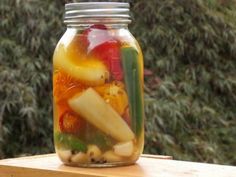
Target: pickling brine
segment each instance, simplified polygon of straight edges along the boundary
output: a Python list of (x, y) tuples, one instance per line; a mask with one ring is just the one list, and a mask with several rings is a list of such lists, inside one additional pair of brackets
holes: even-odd
[[(64, 164), (75, 166), (94, 167), (113, 166), (133, 164), (139, 157), (143, 150), (144, 138), (144, 121), (143, 88), (143, 59), (141, 50), (137, 42), (128, 30), (127, 25), (130, 21), (128, 16), (118, 18), (111, 9), (115, 8), (126, 9), (130, 6), (126, 3), (109, 3), (96, 3), (98, 11), (93, 11), (98, 17), (101, 12), (99, 8), (111, 13), (108, 20), (104, 17), (93, 20), (95, 16), (90, 14), (83, 18), (77, 15), (64, 19), (68, 26), (67, 30), (58, 43), (53, 56), (53, 91), (54, 113), (54, 139), (56, 152)], [(83, 9), (88, 9), (94, 7), (95, 3), (73, 3), (65, 6), (67, 11), (77, 11), (82, 14)]]

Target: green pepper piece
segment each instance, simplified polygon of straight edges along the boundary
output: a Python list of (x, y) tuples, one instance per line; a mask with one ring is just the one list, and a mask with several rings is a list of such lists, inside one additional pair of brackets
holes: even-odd
[(90, 132), (86, 135), (86, 139), (88, 143), (89, 144), (93, 144), (97, 145), (100, 149), (106, 151), (104, 150), (108, 150), (112, 148), (115, 143), (115, 141), (110, 137), (99, 130), (98, 130), (94, 127), (93, 126), (89, 127), (87, 125), (87, 130)]
[(122, 48), (121, 49), (122, 59), (122, 63), (123, 69), (126, 88), (128, 94), (130, 110), (131, 120), (131, 124), (132, 128), (136, 135), (137, 136), (139, 136), (142, 131), (143, 127), (144, 113), (143, 101), (142, 84), (141, 78), (142, 78), (139, 64), (138, 51), (131, 47), (124, 47)]
[(87, 147), (85, 143), (75, 136), (73, 135), (63, 133), (59, 133), (59, 132), (54, 134), (54, 140), (58, 143), (62, 145), (63, 147), (78, 151), (85, 152), (87, 151)]

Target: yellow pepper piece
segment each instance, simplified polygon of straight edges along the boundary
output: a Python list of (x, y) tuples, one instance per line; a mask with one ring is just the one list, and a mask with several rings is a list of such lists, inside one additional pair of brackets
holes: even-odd
[(68, 57), (65, 47), (62, 44), (57, 47), (53, 57), (54, 63), (54, 67), (57, 69), (62, 70), (72, 77), (78, 80), (83, 83), (83, 84), (93, 86), (102, 85), (106, 82), (104, 81), (109, 78), (109, 72), (106, 67), (101, 61), (94, 59), (84, 59), (80, 61), (74, 62)]

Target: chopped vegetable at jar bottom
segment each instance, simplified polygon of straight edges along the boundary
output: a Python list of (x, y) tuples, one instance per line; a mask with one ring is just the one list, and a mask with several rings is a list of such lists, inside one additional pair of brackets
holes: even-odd
[(108, 163), (121, 162), (125, 160), (129, 161), (129, 159), (127, 159), (124, 157), (118, 155), (112, 150), (105, 151), (103, 154), (95, 145), (89, 145), (90, 147), (87, 152), (87, 153), (80, 152), (74, 153), (72, 151), (68, 150), (64, 150), (58, 149), (56, 150), (58, 155), (62, 161), (67, 163), (71, 162), (75, 164), (103, 164)]
[(88, 163), (88, 158), (86, 154), (82, 152), (78, 152), (78, 153), (72, 155), (71, 158), (71, 162), (74, 163)]
[(72, 154), (71, 150), (58, 150), (56, 151), (60, 159), (64, 162), (69, 162), (72, 155)]
[(95, 145), (90, 145), (88, 146), (87, 155), (88, 157), (90, 162), (92, 163), (100, 161), (102, 153), (99, 147)]
[[(86, 150), (81, 148), (81, 142), (83, 142), (74, 136), (72, 136), (65, 134), (58, 133), (59, 137), (60, 138), (55, 138), (56, 147), (56, 151), (63, 162), (77, 164), (77, 165), (82, 164), (102, 164), (109, 163), (120, 162), (124, 161), (129, 162), (135, 161), (138, 157), (138, 156), (141, 151), (140, 147), (142, 147), (143, 142), (141, 139), (132, 141), (124, 142), (113, 143), (108, 149), (102, 149), (99, 145), (95, 144), (86, 144)], [(74, 144), (76, 143), (76, 149), (75, 146), (70, 144), (73, 142)], [(72, 141), (71, 143), (67, 141)], [(78, 143), (80, 143), (79, 147)]]
[(87, 145), (78, 138), (75, 136), (70, 134), (60, 133), (58, 132), (54, 134), (54, 138), (55, 142), (63, 148), (68, 149), (74, 150), (77, 151), (86, 152), (87, 150)]
[(103, 159), (107, 162), (122, 162), (124, 159), (120, 156), (116, 154), (111, 150), (106, 152), (105, 152), (102, 157), (103, 157)]
[(126, 156), (128, 157), (132, 155), (134, 150), (134, 146), (132, 141), (128, 141), (130, 142), (125, 142), (116, 144), (113, 148), (114, 148), (114, 152), (118, 155), (122, 156)]
[[(90, 88), (88, 89), (78, 96), (76, 96), (69, 100), (69, 104), (72, 110), (85, 119), (100, 130), (109, 135), (115, 139), (119, 141), (129, 141), (134, 139), (134, 135), (132, 131), (126, 123), (122, 118), (110, 105), (106, 103), (103, 99), (94, 89)], [(87, 100), (91, 100), (90, 102)]]
[(110, 149), (116, 142), (113, 138), (102, 132), (92, 125), (88, 123), (86, 124), (86, 128), (82, 135), (82, 140), (86, 142), (88, 144), (92, 144), (96, 145), (103, 151)]

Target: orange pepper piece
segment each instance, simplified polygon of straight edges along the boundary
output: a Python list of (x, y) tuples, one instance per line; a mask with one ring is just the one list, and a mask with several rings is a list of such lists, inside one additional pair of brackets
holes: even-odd
[(128, 98), (127, 94), (124, 89), (124, 84), (121, 82), (113, 82), (110, 84), (106, 84), (102, 86), (96, 87), (94, 88), (103, 98), (107, 103), (111, 105), (116, 112), (120, 115), (122, 115), (125, 111), (128, 105)]
[(71, 77), (67, 74), (60, 71), (59, 72), (55, 72), (53, 76), (53, 94), (55, 98), (56, 101), (59, 102), (62, 100), (67, 100), (73, 96), (74, 95), (83, 91), (86, 87), (73, 78)]

